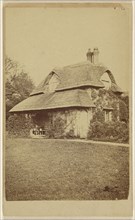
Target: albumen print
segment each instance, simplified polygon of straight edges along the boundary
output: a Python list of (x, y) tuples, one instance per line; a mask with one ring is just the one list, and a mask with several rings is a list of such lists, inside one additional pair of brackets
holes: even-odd
[[(132, 12), (132, 7), (130, 3), (125, 4), (117, 3), (46, 3), (40, 4), (36, 3), (22, 4), (4, 4), (4, 72), (5, 122), (4, 171), (5, 175), (4, 188), (5, 204), (16, 204), (35, 202), (53, 202), (57, 204), (63, 201), (68, 203), (73, 202), (78, 204), (83, 201), (90, 203), (94, 202), (119, 204), (126, 202), (128, 215), (131, 211), (132, 204), (131, 194), (132, 190), (131, 163), (131, 104), (132, 48), (132, 28), (131, 24)], [(113, 216), (110, 210), (107, 215)], [(119, 216), (124, 212), (121, 208)]]

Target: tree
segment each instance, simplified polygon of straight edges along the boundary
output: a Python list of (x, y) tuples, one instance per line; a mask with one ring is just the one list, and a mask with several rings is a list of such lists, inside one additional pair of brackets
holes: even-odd
[(33, 82), (29, 76), (17, 62), (13, 60), (6, 56), (5, 61), (4, 69), (5, 73), (5, 77), (6, 81), (5, 82), (6, 108), (6, 118), (10, 117), (9, 116), (9, 110), (13, 107), (18, 103), (27, 98), (30, 94), (34, 88), (34, 86)]
[(127, 123), (129, 120), (129, 96), (127, 92), (126, 92), (122, 94), (120, 102), (120, 117), (121, 121), (125, 121)]

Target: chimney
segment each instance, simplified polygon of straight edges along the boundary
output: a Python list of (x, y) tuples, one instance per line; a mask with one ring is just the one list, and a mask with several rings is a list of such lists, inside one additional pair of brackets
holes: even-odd
[(98, 48), (94, 48), (93, 52), (92, 61), (93, 64), (98, 64), (100, 62), (98, 60), (99, 56), (99, 52)]
[(92, 62), (92, 56), (93, 52), (92, 54), (91, 49), (88, 49), (88, 52), (86, 53), (87, 59), (88, 61)]

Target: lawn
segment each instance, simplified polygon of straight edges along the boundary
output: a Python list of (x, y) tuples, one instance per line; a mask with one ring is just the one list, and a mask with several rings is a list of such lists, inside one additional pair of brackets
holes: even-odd
[(9, 138), (6, 140), (5, 157), (5, 182), (6, 198), (8, 201), (25, 200), (105, 200), (126, 199), (128, 198), (129, 180), (129, 148), (120, 146), (103, 145), (95, 144), (74, 142), (66, 140), (57, 140), (35, 139)]

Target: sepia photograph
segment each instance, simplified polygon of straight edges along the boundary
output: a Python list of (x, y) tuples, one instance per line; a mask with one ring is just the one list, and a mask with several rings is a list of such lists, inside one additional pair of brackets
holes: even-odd
[(3, 19), (4, 49), (3, 53), (4, 79), (4, 202), (48, 201), (88, 201), (113, 202), (128, 201), (132, 204), (132, 167), (131, 163), (132, 153), (131, 117), (132, 95), (132, 3), (77, 3), (11, 4), (4, 4)]

